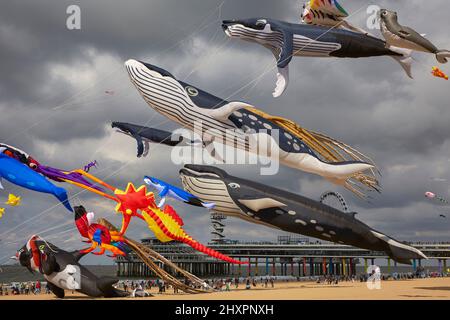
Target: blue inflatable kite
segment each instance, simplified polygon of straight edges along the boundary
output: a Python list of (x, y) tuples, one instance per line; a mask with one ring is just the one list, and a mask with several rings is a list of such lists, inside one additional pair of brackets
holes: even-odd
[(19, 161), (3, 153), (4, 148), (0, 148), (0, 188), (3, 188), (1, 182), (3, 178), (8, 181), (14, 184), (30, 190), (54, 195), (68, 210), (72, 211), (67, 194), (65, 189), (54, 185), (44, 177)]
[(162, 207), (164, 204), (167, 196), (191, 205), (198, 206), (202, 206), (211, 210), (215, 205), (214, 203), (208, 203), (201, 200), (197, 197), (179, 188), (153, 177), (145, 176), (144, 179), (145, 183), (149, 185), (158, 190), (161, 200), (157, 207)]

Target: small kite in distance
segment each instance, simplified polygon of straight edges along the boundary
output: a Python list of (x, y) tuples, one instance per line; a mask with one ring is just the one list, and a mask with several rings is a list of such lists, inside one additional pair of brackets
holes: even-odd
[(426, 192), (425, 193), (425, 197), (432, 200), (436, 201), (441, 204), (444, 205), (450, 205), (449, 201), (445, 199), (444, 198), (439, 196), (432, 192), (428, 192), (430, 191)]
[(19, 206), (21, 202), (21, 198), (20, 196), (16, 196), (13, 194), (9, 194), (8, 199), (5, 203), (6, 204), (14, 207), (15, 206)]
[(5, 213), (5, 208), (1, 208), (0, 206), (0, 218), (2, 218), (4, 213)]
[(85, 166), (84, 165), (84, 170), (85, 172), (89, 172), (89, 170), (93, 167), (97, 168), (98, 163), (97, 160), (95, 160), (89, 163)]
[(432, 66), (432, 70), (431, 74), (435, 77), (440, 78), (442, 78), (448, 81), (449, 79), (448, 75), (446, 74), (436, 66), (434, 66), (433, 68)]

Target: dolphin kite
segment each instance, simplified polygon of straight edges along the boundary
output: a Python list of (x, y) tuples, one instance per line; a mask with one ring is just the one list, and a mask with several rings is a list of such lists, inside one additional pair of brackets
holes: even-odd
[[(230, 146), (238, 150), (262, 156), (271, 157), (287, 166), (322, 176), (333, 183), (343, 186), (362, 197), (366, 189), (379, 191), (379, 184), (376, 178), (375, 164), (367, 157), (348, 145), (319, 133), (306, 130), (290, 120), (268, 115), (247, 103), (236, 101), (230, 102), (214, 96), (200, 89), (176, 79), (172, 74), (161, 68), (134, 60), (128, 60), (125, 64), (131, 80), (150, 107), (189, 130), (201, 139), (201, 144), (214, 158), (218, 159), (215, 143)], [(177, 139), (169, 139), (167, 132), (162, 135), (154, 129), (121, 123), (112, 123), (117, 128), (122, 129), (126, 133), (134, 132), (136, 140), (146, 139), (161, 143), (173, 140), (175, 145), (192, 142), (195, 146), (195, 140)]]
[(267, 18), (252, 18), (240, 20), (224, 20), (222, 26), (227, 36), (257, 43), (271, 50), (277, 60), (278, 74), (277, 86), (273, 94), (274, 98), (280, 96), (287, 87), (289, 79), (289, 64), (293, 56), (322, 57), (355, 58), (382, 56), (390, 56), (400, 63), (408, 76), (412, 78), (411, 70), (412, 60), (409, 50), (395, 47), (386, 48), (385, 41), (367, 34), (336, 28), (304, 24), (294, 24)]
[(202, 206), (208, 209), (212, 209), (215, 205), (214, 203), (210, 203), (204, 202), (197, 197), (179, 188), (169, 184), (163, 181), (153, 177), (145, 176), (144, 180), (146, 184), (147, 184), (158, 190), (161, 200), (157, 207), (161, 208), (164, 204), (167, 196), (191, 205), (198, 206)]
[(380, 21), (381, 31), (386, 41), (388, 48), (393, 46), (423, 52), (435, 54), (436, 58), (439, 63), (447, 63), (450, 56), (450, 51), (438, 49), (433, 43), (417, 32), (409, 27), (403, 26), (398, 23), (398, 17), (396, 12), (390, 11), (383, 8), (380, 12)]
[(180, 177), (184, 187), (187, 191), (197, 196), (204, 201), (213, 201), (217, 204), (212, 211), (229, 216), (237, 217), (247, 221), (286, 231), (337, 243), (351, 245), (360, 248), (377, 251), (383, 251), (390, 257), (400, 263), (411, 264), (411, 259), (428, 259), (425, 255), (417, 249), (397, 241), (371, 228), (355, 218), (355, 213), (346, 213), (311, 199), (266, 185), (232, 176), (222, 170), (215, 167), (196, 165), (186, 165), (180, 171)]
[(44, 193), (53, 194), (68, 210), (72, 211), (67, 194), (65, 189), (54, 185), (43, 176), (23, 164), (17, 160), (3, 153), (4, 148), (0, 148), (0, 188), (4, 188), (1, 183), (2, 178), (14, 184), (25, 188), (31, 190)]

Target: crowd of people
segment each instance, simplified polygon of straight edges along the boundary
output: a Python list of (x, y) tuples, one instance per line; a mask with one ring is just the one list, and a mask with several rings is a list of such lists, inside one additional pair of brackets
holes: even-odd
[(41, 281), (36, 281), (34, 282), (17, 282), (9, 284), (0, 284), (0, 296), (15, 295), (35, 295), (43, 293), (50, 294), (50, 289), (46, 282), (43, 289)]
[[(218, 291), (228, 291), (240, 289), (248, 290), (258, 288), (274, 288), (276, 283), (285, 282), (315, 282), (318, 284), (337, 285), (341, 282), (368, 282), (370, 274), (361, 274), (359, 275), (329, 275), (310, 277), (300, 277), (286, 276), (282, 277), (272, 276), (248, 277), (240, 277), (219, 279), (217, 278), (204, 280), (204, 284), (196, 284), (192, 283), (187, 279), (183, 280), (184, 284), (193, 288), (212, 289)], [(173, 292), (176, 295), (179, 289), (160, 279), (154, 279), (152, 280), (120, 280), (116, 286), (119, 289), (132, 293), (132, 296), (149, 296), (149, 292), (161, 294)], [(36, 281), (32, 282), (16, 282), (8, 284), (0, 284), (0, 296), (13, 295), (27, 295), (50, 294), (51, 292), (47, 282)], [(403, 280), (427, 278), (448, 277), (449, 273), (429, 272), (420, 267), (415, 272), (386, 274), (380, 274), (380, 280), (384, 281), (393, 280)]]

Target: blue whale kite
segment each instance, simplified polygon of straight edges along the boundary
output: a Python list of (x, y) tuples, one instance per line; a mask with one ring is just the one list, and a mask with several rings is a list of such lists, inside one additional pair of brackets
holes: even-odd
[(161, 200), (157, 207), (162, 207), (164, 204), (167, 196), (191, 205), (198, 206), (202, 206), (208, 209), (212, 209), (215, 205), (214, 203), (205, 202), (201, 200), (197, 197), (179, 188), (169, 184), (163, 181), (153, 177), (145, 176), (144, 179), (145, 183), (149, 185), (158, 190)]
[(1, 183), (2, 178), (14, 184), (25, 188), (31, 190), (44, 193), (53, 194), (68, 210), (72, 211), (67, 195), (66, 190), (53, 184), (43, 176), (21, 163), (21, 162), (2, 153), (4, 148), (0, 148), (0, 188), (4, 188)]

